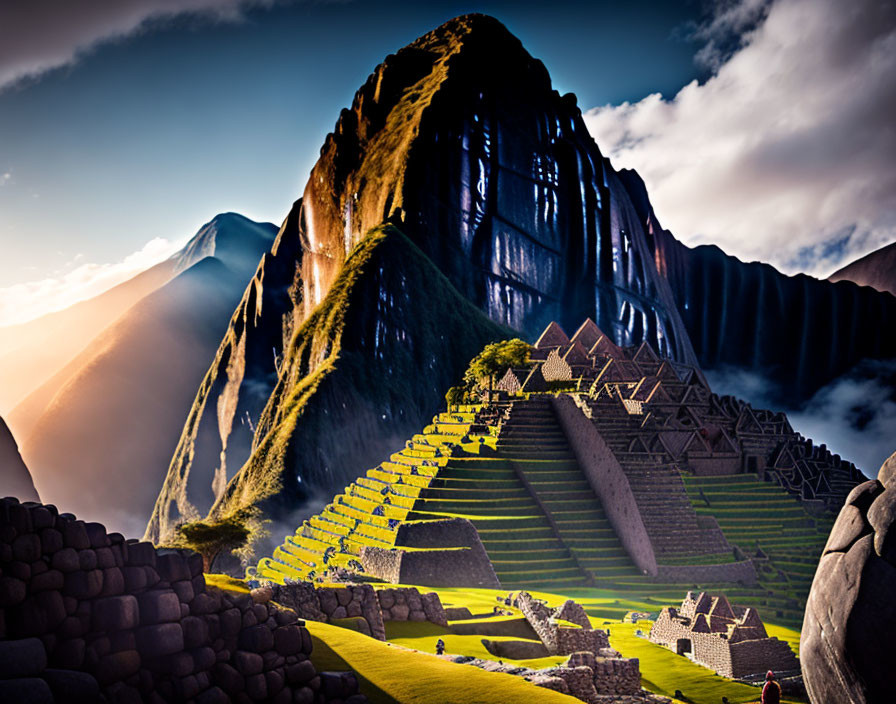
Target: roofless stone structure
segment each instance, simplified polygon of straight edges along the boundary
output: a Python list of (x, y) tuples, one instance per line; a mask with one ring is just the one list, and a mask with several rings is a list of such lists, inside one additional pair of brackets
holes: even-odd
[(788, 644), (776, 638), (769, 637), (762, 621), (755, 609), (732, 605), (724, 595), (713, 596), (703, 592), (698, 595), (688, 592), (680, 608), (664, 607), (650, 631), (650, 640), (688, 657), (726, 677), (742, 678), (765, 673), (770, 669), (780, 674), (799, 670), (799, 664)]

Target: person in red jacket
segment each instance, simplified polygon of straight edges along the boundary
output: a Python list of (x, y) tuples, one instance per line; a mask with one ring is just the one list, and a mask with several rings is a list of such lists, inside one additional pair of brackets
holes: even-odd
[(762, 690), (761, 700), (761, 704), (780, 704), (781, 694), (781, 688), (779, 684), (775, 679), (773, 671), (768, 671), (766, 677), (766, 682)]

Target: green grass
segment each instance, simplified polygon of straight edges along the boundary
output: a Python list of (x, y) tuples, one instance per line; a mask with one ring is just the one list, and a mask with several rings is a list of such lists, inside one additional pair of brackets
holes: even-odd
[(307, 625), (313, 640), (312, 661), (319, 670), (353, 670), (358, 676), (362, 691), (373, 704), (509, 704), (513, 703), (550, 704), (574, 704), (579, 700), (534, 685), (517, 676), (489, 672), (467, 665), (455, 664), (429, 654), (374, 640), (354, 631), (327, 624), (308, 621)]

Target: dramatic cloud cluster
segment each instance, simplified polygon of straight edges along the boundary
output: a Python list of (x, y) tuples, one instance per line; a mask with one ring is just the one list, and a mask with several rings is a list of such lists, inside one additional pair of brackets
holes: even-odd
[[(896, 426), (896, 360), (867, 360), (821, 389), (801, 408), (787, 411), (788, 418), (794, 430), (820, 444), (824, 443), (835, 453), (852, 462), (869, 476), (874, 477), (883, 463), (896, 448), (893, 441), (893, 430)], [(719, 394), (729, 394), (749, 401), (754, 407), (778, 409), (771, 384), (760, 375), (744, 370), (727, 368), (706, 371), (706, 376), (713, 391)]]
[(23, 322), (66, 307), (76, 302), (93, 297), (129, 279), (171, 255), (183, 246), (183, 242), (175, 243), (163, 238), (154, 238), (139, 250), (114, 263), (93, 263), (83, 262), (83, 255), (77, 255), (69, 264), (72, 270), (53, 278), (47, 278), (0, 288), (0, 327)]
[(196, 15), (218, 21), (237, 21), (244, 10), (254, 6), (270, 6), (278, 0), (124, 0), (27, 0), (27, 2), (0, 2), (0, 91), (23, 78), (36, 76), (48, 70), (69, 64), (98, 43), (123, 38), (140, 30), (148, 21), (169, 19), (183, 15)]
[(585, 114), (589, 130), (616, 167), (633, 167), (643, 176), (659, 219), (678, 237), (690, 245), (714, 243), (742, 259), (767, 261), (787, 273), (802, 271), (825, 277), (840, 266), (896, 239), (896, 166), (896, 3), (885, 0), (741, 0), (722, 3), (714, 19), (692, 33), (705, 43), (698, 59), (717, 69), (706, 83), (691, 82), (669, 101), (654, 93), (636, 103), (598, 107)]

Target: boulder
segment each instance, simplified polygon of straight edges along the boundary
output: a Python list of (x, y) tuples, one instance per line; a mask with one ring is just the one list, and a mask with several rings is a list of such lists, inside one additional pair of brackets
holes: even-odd
[(816, 572), (808, 600), (801, 637), (800, 657), (806, 689), (813, 704), (867, 704), (892, 700), (891, 674), (896, 668), (896, 650), (882, 646), (896, 629), (896, 540), (890, 535), (896, 535), (896, 474), (892, 471), (896, 458), (895, 453), (884, 466), (877, 479), (859, 485), (849, 496), (835, 523)]

